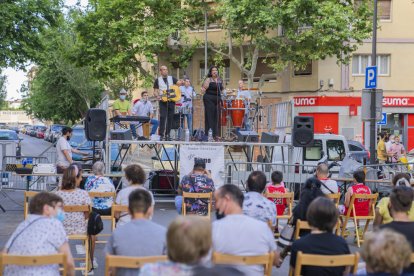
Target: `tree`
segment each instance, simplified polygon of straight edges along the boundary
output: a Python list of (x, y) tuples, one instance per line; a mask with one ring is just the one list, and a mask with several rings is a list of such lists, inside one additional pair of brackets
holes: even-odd
[(86, 112), (90, 107), (94, 107), (99, 101), (103, 90), (103, 85), (94, 78), (91, 68), (86, 66), (78, 67), (72, 60), (72, 56), (76, 48), (76, 38), (71, 21), (62, 19), (59, 28), (51, 29), (43, 35), (42, 39), (46, 49), (39, 58), (39, 68), (30, 87), (30, 91), (23, 101), (23, 108), (30, 114), (40, 119), (66, 122), (70, 121), (74, 122), (85, 116)]
[(273, 68), (276, 73), (282, 72), (291, 63), (296, 69), (305, 66), (309, 61), (324, 59), (331, 56), (336, 56), (339, 62), (349, 62), (349, 56), (363, 40), (369, 37), (372, 29), (370, 21), (371, 11), (368, 5), (370, 1), (363, 1), (357, 6), (353, 6), (353, 0), (326, 0), (322, 1), (316, 0), (280, 0), (276, 1), (260, 0), (239, 1), (229, 0), (217, 0), (215, 11), (226, 33), (224, 40), (218, 44), (210, 44), (211, 49), (218, 54), (231, 60), (248, 79), (249, 87), (252, 87), (254, 74), (256, 70), (259, 56), (265, 57), (265, 61), (269, 67)]
[(130, 75), (147, 81), (144, 86), (149, 85), (152, 81), (152, 68), (151, 64), (156, 63), (158, 53), (169, 50), (167, 43), (169, 36), (178, 30), (182, 30), (185, 25), (186, 9), (181, 9), (181, 0), (143, 0), (139, 1), (133, 0), (96, 0), (92, 9), (77, 20), (77, 29), (80, 39), (78, 57), (78, 64), (91, 66), (99, 78), (107, 81), (113, 79), (126, 80)]
[(39, 52), (43, 50), (43, 46), (39, 35), (47, 28), (54, 25), (61, 12), (60, 10), (61, 6), (60, 0), (1, 0), (0, 5), (0, 67), (17, 67), (24, 68), (25, 63), (30, 60), (36, 60)]
[(7, 76), (3, 75), (0, 74), (0, 109), (1, 109), (5, 106), (6, 102), (5, 101), (7, 94)]

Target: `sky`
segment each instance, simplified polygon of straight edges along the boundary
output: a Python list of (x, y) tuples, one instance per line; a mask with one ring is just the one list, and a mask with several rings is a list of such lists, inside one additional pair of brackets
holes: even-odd
[[(20, 90), (21, 84), (27, 81), (26, 72), (25, 72), (21, 70), (16, 71), (15, 69), (11, 68), (7, 68), (1, 72), (7, 76), (7, 95), (6, 99), (10, 100), (11, 99), (21, 98), (21, 96), (19, 92), (18, 91)], [(65, 0), (65, 4), (69, 6), (75, 5), (78, 1), (79, 0)], [(87, 0), (82, 0), (80, 1), (83, 7), (87, 5)], [(27, 69), (30, 69), (31, 66), (28, 66)]]

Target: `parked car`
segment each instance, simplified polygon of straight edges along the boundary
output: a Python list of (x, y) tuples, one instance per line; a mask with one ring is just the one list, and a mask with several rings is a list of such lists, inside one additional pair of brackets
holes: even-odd
[[(69, 142), (72, 147), (79, 150), (83, 152), (87, 152), (89, 156), (86, 156), (75, 153), (72, 154), (72, 159), (75, 161), (90, 164), (92, 163), (93, 146), (93, 142), (87, 140), (85, 133), (84, 126), (74, 126), (73, 129), (72, 136)], [(95, 146), (95, 161), (102, 160), (102, 143), (96, 141)]]
[(18, 127), (16, 126), (10, 126), (9, 129), (14, 131), (18, 134), (19, 134), (19, 130), (20, 131)]
[(350, 155), (353, 159), (361, 163), (364, 163), (364, 159), (368, 165), (370, 157), (370, 152), (365, 148), (363, 144), (357, 141), (349, 140), (348, 139), (348, 144)]
[(48, 127), (44, 126), (42, 127), (38, 127), (36, 133), (36, 137), (42, 139), (44, 139), (45, 132), (47, 128)]
[(59, 139), (62, 134), (62, 129), (66, 126), (64, 125), (60, 125), (54, 124), (56, 125), (52, 125), (50, 129), (51, 129), (51, 131), (50, 142), (54, 143)]
[(16, 156), (21, 156), (21, 140), (23, 140), (19, 138), (16, 132), (12, 130), (0, 129), (0, 141), (5, 141), (3, 140), (10, 141), (15, 141), (16, 143)]

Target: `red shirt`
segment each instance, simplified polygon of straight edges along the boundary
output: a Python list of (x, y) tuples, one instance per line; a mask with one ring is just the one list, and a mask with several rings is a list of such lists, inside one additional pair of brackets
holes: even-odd
[[(279, 216), (284, 214), (287, 204), (287, 203), (286, 199), (281, 199), (267, 198), (270, 200), (274, 202), (276, 206), (277, 214)], [(272, 194), (277, 193), (286, 193), (286, 191), (285, 187), (281, 186), (276, 187), (276, 186), (271, 185), (267, 187), (267, 192)]]
[[(368, 216), (369, 214), (369, 210), (370, 200), (364, 199), (355, 199), (354, 203), (355, 213), (358, 216)], [(353, 194), (371, 194), (371, 192), (370, 188), (362, 183), (357, 183), (351, 187)], [(347, 214), (348, 208), (345, 209), (345, 214)], [(351, 212), (351, 217), (353, 217), (353, 215)]]

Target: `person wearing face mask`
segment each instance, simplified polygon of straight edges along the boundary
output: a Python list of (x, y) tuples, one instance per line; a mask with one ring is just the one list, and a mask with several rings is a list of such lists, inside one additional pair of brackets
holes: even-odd
[(400, 143), (400, 138), (397, 134), (394, 138), (394, 142), (391, 146), (388, 152), (389, 155), (392, 156), (392, 162), (394, 163), (398, 163), (400, 158), (404, 156), (406, 152), (405, 153), (405, 149), (402, 143)]
[[(91, 199), (86, 191), (79, 188), (80, 184), (82, 180), (82, 170), (76, 164), (72, 164), (64, 171), (62, 181), (62, 185), (60, 189), (54, 193), (61, 197), (64, 205), (92, 205)], [(63, 221), (63, 225), (67, 235), (86, 234), (87, 230), (87, 225), (89, 216), (89, 212), (84, 213), (82, 212), (72, 212), (66, 214)], [(90, 249), (91, 251), (91, 259), (93, 259), (93, 255), (96, 238), (96, 236), (91, 236), (92, 244)], [(96, 262), (93, 267), (97, 267)]]
[(56, 144), (56, 151), (57, 157), (56, 159), (57, 173), (61, 173), (73, 163), (72, 154), (73, 152), (78, 154), (87, 156), (88, 154), (87, 152), (83, 152), (79, 150), (72, 148), (70, 144), (69, 145), (69, 141), (72, 135), (72, 128), (68, 127), (64, 127), (62, 130), (62, 135), (58, 140)]
[[(150, 123), (152, 126), (150, 134), (150, 136), (156, 134), (157, 129), (159, 124), (158, 120), (154, 118), (154, 109), (152, 104), (148, 99), (148, 92), (146, 91), (142, 91), (141, 94), (141, 99), (135, 103), (132, 109), (132, 114), (138, 116), (149, 116), (150, 118)], [(138, 136), (143, 136), (143, 133), (142, 126), (139, 126), (137, 130), (138, 132)]]
[(114, 116), (120, 116), (131, 115), (130, 110), (130, 102), (126, 99), (127, 93), (127, 91), (126, 90), (122, 88), (119, 92), (119, 99), (115, 100), (112, 107), (113, 109)]
[[(275, 256), (273, 261), (273, 265), (279, 265), (279, 256), (273, 234), (271, 230), (265, 222), (256, 219), (243, 214), (242, 208), (244, 199), (243, 194), (236, 185), (227, 184), (220, 187), (214, 194), (217, 213), (217, 220), (212, 223), (213, 250), (220, 253), (243, 256), (254, 256), (266, 254), (270, 252), (274, 252)], [(263, 266), (244, 266), (239, 268), (246, 275), (263, 275), (264, 271)]]
[[(52, 193), (44, 192), (40, 192), (31, 199), (29, 205), (29, 215), (26, 220), (20, 223), (9, 239), (4, 248), (3, 253), (14, 255), (48, 255), (62, 253), (66, 255), (67, 259), (68, 275), (74, 275), (74, 261), (69, 246), (67, 236), (61, 221), (65, 218), (62, 209), (63, 202), (62, 198)], [(19, 266), (9, 265), (5, 267), (4, 275), (59, 275), (59, 267), (56, 265), (32, 266)]]

